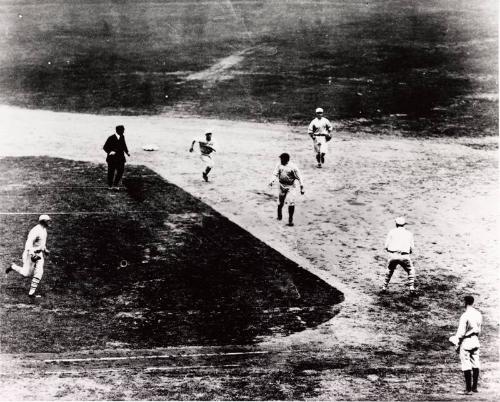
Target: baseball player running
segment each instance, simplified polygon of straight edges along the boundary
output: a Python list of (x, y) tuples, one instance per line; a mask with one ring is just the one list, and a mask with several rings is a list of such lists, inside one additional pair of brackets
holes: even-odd
[(280, 162), (276, 167), (274, 171), (273, 176), (268, 186), (273, 186), (275, 180), (278, 179), (279, 183), (279, 191), (277, 213), (277, 219), (282, 221), (282, 210), (286, 201), (288, 204), (289, 217), (288, 226), (294, 226), (293, 217), (295, 210), (295, 203), (297, 195), (297, 191), (296, 182), (298, 181), (300, 188), (300, 193), (304, 195), (304, 187), (301, 175), (298, 169), (293, 163), (289, 163), (290, 157), (289, 153), (282, 153), (280, 156)]
[(308, 128), (308, 133), (313, 140), (314, 150), (316, 154), (317, 166), (320, 169), (325, 162), (325, 156), (328, 151), (328, 143), (332, 137), (331, 133), (332, 129), (332, 126), (329, 120), (323, 117), (323, 108), (317, 108), (315, 112), (316, 112), (316, 116), (311, 122)]
[(205, 135), (205, 139), (194, 139), (188, 152), (193, 152), (195, 143), (198, 142), (200, 150), (200, 157), (203, 162), (205, 166), (205, 170), (202, 174), (203, 179), (208, 183), (208, 174), (212, 169), (214, 165), (214, 161), (212, 155), (215, 151), (215, 144), (212, 140), (212, 133), (208, 131)]
[[(23, 266), (19, 266), (13, 263), (10, 267), (6, 269), (6, 275), (13, 270), (25, 277), (32, 277), (30, 289), (28, 295), (33, 298), (43, 275), (44, 256), (49, 256), (49, 251), (46, 247), (47, 235), (47, 231), (51, 217), (44, 214), (39, 216), (39, 223), (31, 229), (26, 240), (25, 247), (22, 258), (23, 260)], [(40, 297), (38, 294), (36, 297)]]
[(415, 271), (410, 256), (414, 249), (414, 241), (413, 234), (404, 227), (406, 225), (406, 221), (404, 217), (399, 217), (395, 219), (396, 227), (390, 230), (387, 236), (385, 244), (385, 249), (389, 254), (387, 267), (384, 284), (382, 288), (382, 292), (388, 291), (387, 290), (389, 283), (395, 269), (399, 264), (408, 273), (408, 285), (410, 292), (414, 292)]

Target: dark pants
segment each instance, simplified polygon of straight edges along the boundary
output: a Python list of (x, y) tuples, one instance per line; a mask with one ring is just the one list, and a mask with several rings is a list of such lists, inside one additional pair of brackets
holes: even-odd
[[(108, 181), (108, 186), (118, 186), (122, 177), (124, 170), (125, 162), (123, 161), (117, 161), (112, 160), (108, 161), (108, 173), (107, 177)], [(116, 171), (116, 176), (115, 174)]]

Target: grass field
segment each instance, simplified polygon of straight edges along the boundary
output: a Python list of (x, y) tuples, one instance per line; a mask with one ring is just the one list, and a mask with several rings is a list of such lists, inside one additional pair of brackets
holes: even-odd
[[(180, 113), (236, 119), (284, 121), (300, 125), (308, 121), (315, 107), (321, 104), (333, 120), (347, 120), (344, 127), (356, 130), (375, 125), (399, 129), (405, 135), (426, 136), (492, 135), (496, 133), (498, 117), (498, 45), (497, 34), (498, 4), (494, 1), (475, 2), (442, 0), (428, 1), (399, 0), (343, 1), (173, 1), (45, 1), (15, 3), (4, 1), (0, 3), (0, 24), (3, 28), (0, 44), (0, 100), (5, 103), (28, 107), (106, 114), (143, 114)], [(215, 73), (211, 81), (189, 79), (190, 75), (208, 69), (222, 59), (240, 53), (244, 53), (238, 61)]]
[[(483, 362), (478, 400), (495, 401), (500, 394), (499, 335), (498, 136), (498, 1), (449, 0), (267, 1), (0, 0), (0, 260), (3, 266), (20, 259), (25, 236), (40, 211), (54, 215), (49, 241), (52, 252), (41, 287), (44, 298), (34, 304), (25, 299), (29, 283), (11, 273), (0, 280), (0, 399), (17, 400), (210, 400), (470, 400), (457, 394), (463, 385), (458, 361), (448, 341), (461, 312), (463, 294), (473, 294), (485, 319), (480, 348)], [(404, 289), (404, 273), (397, 271), (388, 294), (379, 294), (385, 266), (383, 240), (397, 215), (405, 215), (416, 238), (417, 295), (409, 297)], [(266, 185), (279, 153), (287, 150), (305, 175), (306, 191), (297, 208), (295, 228), (275, 221), (275, 195)], [(107, 191), (101, 145), (117, 124), (125, 124), (131, 154), (122, 192)], [(316, 169), (306, 127), (316, 106), (324, 106), (336, 132), (324, 169)], [(187, 151), (191, 139), (211, 129), (220, 145), (210, 183), (202, 182), (197, 157)], [(145, 143), (158, 144), (158, 152), (142, 151)]]
[[(21, 215), (2, 215), (0, 248), (8, 253), (1, 256), (1, 267), (19, 259), (27, 231), (36, 223), (36, 215), (28, 211), (54, 211), (50, 240), (52, 252), (41, 287), (42, 300), (31, 306), (27, 294), (28, 281), (14, 273), (1, 283), (2, 311), (1, 353), (62, 352), (105, 348), (114, 343), (132, 349), (186, 345), (236, 345), (253, 343), (266, 336), (281, 336), (316, 325), (333, 317), (335, 305), (343, 300), (342, 294), (273, 250), (193, 197), (144, 168), (136, 167), (131, 170), (121, 193), (110, 192), (105, 185), (105, 168), (91, 164), (50, 158), (12, 158), (0, 160), (2, 174), (0, 210)], [(129, 266), (119, 267), (124, 259)]]

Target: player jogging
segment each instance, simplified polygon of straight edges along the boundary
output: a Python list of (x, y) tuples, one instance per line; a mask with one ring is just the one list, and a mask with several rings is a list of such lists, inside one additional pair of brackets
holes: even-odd
[(277, 219), (282, 221), (282, 210), (285, 203), (288, 203), (289, 221), (287, 226), (294, 226), (293, 217), (295, 210), (295, 203), (297, 195), (297, 191), (296, 182), (298, 181), (300, 188), (300, 193), (304, 195), (304, 188), (302, 179), (299, 170), (293, 163), (289, 163), (290, 157), (289, 153), (282, 153), (280, 156), (280, 162), (276, 167), (269, 185), (271, 187), (277, 178), (279, 182), (279, 191), (277, 213)]
[(195, 143), (198, 142), (200, 150), (200, 157), (203, 162), (205, 166), (205, 170), (202, 174), (203, 179), (208, 183), (208, 174), (212, 169), (214, 165), (214, 161), (212, 156), (213, 152), (216, 152), (215, 148), (215, 144), (212, 140), (212, 133), (208, 131), (205, 135), (205, 139), (194, 139), (188, 152), (193, 152)]
[(325, 155), (328, 151), (328, 145), (327, 143), (331, 140), (332, 136), (331, 137), (332, 126), (329, 120), (323, 117), (323, 108), (317, 108), (315, 112), (316, 112), (316, 117), (311, 122), (308, 128), (308, 132), (309, 136), (313, 139), (314, 151), (316, 155), (317, 165), (320, 169), (325, 162)]
[(6, 275), (13, 270), (25, 277), (32, 277), (30, 289), (28, 295), (31, 297), (35, 297), (35, 293), (39, 283), (41, 281), (43, 274), (44, 256), (48, 256), (49, 252), (46, 247), (47, 235), (47, 228), (49, 227), (50, 217), (44, 214), (39, 217), (39, 223), (30, 230), (26, 241), (22, 259), (23, 259), (23, 266), (19, 266), (13, 263), (10, 267), (6, 269)]

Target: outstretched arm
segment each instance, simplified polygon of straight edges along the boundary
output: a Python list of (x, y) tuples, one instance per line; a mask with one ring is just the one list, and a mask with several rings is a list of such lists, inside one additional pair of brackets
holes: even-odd
[(194, 145), (196, 142), (196, 140), (193, 140), (191, 146), (189, 150), (189, 152), (193, 152), (194, 146)]

